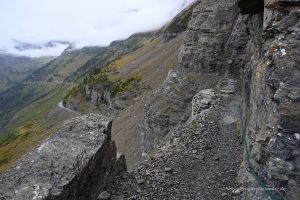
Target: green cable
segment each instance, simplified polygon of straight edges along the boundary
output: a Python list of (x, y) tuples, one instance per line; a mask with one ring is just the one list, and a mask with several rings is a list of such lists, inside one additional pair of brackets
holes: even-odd
[(243, 118), (241, 110), (240, 109), (240, 114), (241, 126), (243, 134), (244, 145), (243, 151), (244, 149), (244, 160), (246, 160), (247, 166), (249, 171), (248, 171), (251, 175), (255, 177), (255, 178), (259, 184), (264, 190), (266, 193), (271, 199), (272, 200), (277, 200), (277, 199), (272, 192), (268, 189), (264, 183), (259, 177), (255, 171), (250, 160), (248, 145), (246, 133), (245, 127), (243, 122)]

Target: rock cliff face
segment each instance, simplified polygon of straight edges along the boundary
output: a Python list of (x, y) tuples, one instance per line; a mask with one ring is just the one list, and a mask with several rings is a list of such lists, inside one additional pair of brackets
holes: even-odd
[[(146, 102), (144, 119), (139, 125), (144, 153), (149, 153), (158, 146), (157, 153), (133, 172), (117, 178), (113, 185), (107, 188), (109, 192), (129, 198), (160, 199), (207, 199), (268, 199), (267, 195), (275, 199), (300, 199), (300, 73), (299, 68), (300, 56), (300, 2), (296, 0), (199, 0), (192, 6), (193, 10), (184, 12), (191, 18), (185, 33), (184, 43), (180, 50), (178, 70), (170, 70), (163, 84), (156, 91), (153, 99)], [(0, 179), (1, 186), (4, 190), (0, 192), (0, 199), (28, 199), (32, 198), (61, 199), (95, 199), (114, 174), (125, 166), (117, 164), (114, 145), (110, 141), (110, 121), (96, 115), (90, 115), (76, 119), (50, 138), (33, 152), (24, 157)], [(176, 39), (176, 31), (182, 32), (185, 26), (176, 27), (167, 39), (169, 44)], [(101, 88), (101, 95), (89, 93), (93, 96), (105, 100), (105, 89)], [(241, 164), (242, 153), (240, 140), (244, 142), (245, 161)], [(250, 162), (253, 168), (256, 178), (247, 171)], [(239, 184), (236, 179), (238, 167), (241, 163)], [(269, 188), (269, 195), (264, 191), (262, 187)], [(124, 164), (124, 158), (119, 161)], [(20, 178), (18, 182), (12, 181)]]
[[(243, 106), (244, 122), (246, 125), (252, 164), (260, 177), (268, 187), (276, 188), (274, 192), (278, 199), (300, 199), (300, 175), (299, 177), (300, 165), (299, 151), (300, 139), (299, 135), (300, 127), (300, 79), (299, 62), (300, 22), (299, 1), (266, 0), (263, 8), (259, 2), (259, 7), (249, 7), (245, 1), (240, 1), (241, 9), (242, 13), (247, 13), (251, 14), (253, 10), (259, 10), (264, 11), (254, 15), (247, 15), (248, 28), (250, 32), (250, 38), (247, 44), (248, 49), (247, 53), (250, 59), (248, 63), (242, 67), (243, 93)], [(266, 199), (264, 191), (255, 190), (246, 194), (245, 199)], [(259, 185), (250, 177), (250, 185), (255, 187)]]
[(145, 108), (145, 117), (143, 122), (140, 126), (140, 130), (143, 142), (144, 152), (148, 152), (161, 142), (159, 141), (173, 128), (178, 124), (185, 121), (189, 118), (191, 109), (191, 104), (193, 97), (198, 91), (216, 86), (220, 77), (216, 72), (223, 75), (227, 70), (227, 65), (228, 57), (225, 53), (225, 47), (229, 39), (239, 11), (235, 0), (223, 1), (215, 1), (203, 0), (197, 2), (188, 26), (187, 34), (179, 56), (179, 70), (170, 72), (163, 86), (156, 92), (156, 96), (152, 103)]
[(127, 169), (124, 165), (124, 156), (118, 156), (117, 158), (115, 145), (111, 141), (111, 121), (99, 115), (92, 114), (76, 118), (65, 124), (64, 127), (54, 134), (33, 151), (27, 154), (22, 158), (0, 178), (0, 199), (7, 200), (21, 200), (44, 199), (50, 200), (59, 199), (67, 199), (71, 200), (82, 199), (96, 199), (103, 189), (117, 172)]
[[(224, 80), (224, 76), (240, 77), (242, 82), (241, 91), (242, 115), (241, 120), (245, 124), (251, 163), (255, 171), (266, 187), (273, 188), (272, 194), (280, 199), (300, 199), (300, 181), (299, 170), (300, 162), (299, 154), (300, 136), (300, 110), (299, 106), (300, 88), (299, 56), (300, 2), (296, 0), (287, 1), (275, 0), (261, 1), (234, 0), (222, 1), (200, 0), (194, 9), (185, 39), (179, 58), (180, 70), (170, 72), (163, 86), (156, 92), (156, 96), (152, 103), (145, 108), (146, 114), (143, 122), (140, 127), (144, 151), (149, 152), (162, 141), (162, 140), (172, 129), (188, 119), (193, 96), (202, 89), (214, 87), (219, 78)], [(244, 191), (244, 199), (266, 199), (266, 193), (261, 189)], [(246, 186), (261, 188), (253, 177), (247, 172), (242, 170), (243, 182)]]

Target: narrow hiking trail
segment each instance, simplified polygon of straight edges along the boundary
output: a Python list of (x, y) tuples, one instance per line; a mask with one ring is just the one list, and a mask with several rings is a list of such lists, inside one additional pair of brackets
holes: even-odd
[(178, 127), (174, 132), (169, 135), (169, 141), (163, 145), (147, 160), (140, 165), (138, 169), (128, 173), (124, 173), (115, 179), (111, 185), (107, 190), (115, 198), (122, 197), (126, 199), (147, 199), (151, 200), (156, 199), (197, 199), (202, 200), (239, 199), (239, 194), (241, 193), (238, 189), (237, 173), (242, 159), (239, 128), (239, 100), (240, 98), (238, 94), (225, 94), (217, 102), (204, 112), (202, 112), (199, 120), (190, 120), (182, 126)]

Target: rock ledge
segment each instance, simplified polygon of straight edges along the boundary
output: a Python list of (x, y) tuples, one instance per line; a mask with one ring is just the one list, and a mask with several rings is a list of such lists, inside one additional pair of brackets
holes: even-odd
[[(117, 163), (126, 163), (123, 161), (117, 161), (115, 144), (111, 142), (111, 120), (99, 115), (91, 114), (73, 119), (68, 122), (56, 133), (52, 135), (44, 142), (31, 152), (22, 157), (19, 161), (0, 178), (0, 199), (28, 200), (47, 199), (96, 199), (103, 189), (117, 172), (126, 168), (124, 165), (120, 167)], [(120, 156), (119, 159), (124, 159), (124, 156)]]

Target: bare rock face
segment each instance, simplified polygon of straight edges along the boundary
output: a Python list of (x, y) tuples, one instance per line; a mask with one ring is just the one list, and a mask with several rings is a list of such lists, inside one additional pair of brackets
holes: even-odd
[(153, 100), (150, 104), (145, 107), (145, 116), (143, 122), (140, 124), (139, 129), (141, 135), (143, 151), (147, 153), (152, 150), (155, 146), (159, 144), (161, 139), (163, 139), (174, 126), (181, 121), (187, 120), (189, 116), (189, 111), (188, 105), (191, 101), (196, 88), (197, 87), (192, 86), (191, 81), (185, 78), (182, 73), (173, 70), (168, 73), (167, 77), (161, 88), (157, 90), (155, 96)]
[(223, 80), (218, 83), (217, 87), (220, 92), (224, 94), (233, 94), (235, 92), (236, 86), (236, 81), (232, 79), (226, 78), (228, 79)]
[(205, 89), (207, 90), (202, 90), (193, 97), (192, 106), (192, 120), (196, 116), (200, 114), (202, 110), (210, 108), (213, 102), (217, 97), (217, 95), (213, 89)]
[(217, 72), (224, 73), (226, 69), (225, 61), (227, 61), (226, 55), (224, 53), (224, 47), (230, 35), (238, 15), (238, 8), (236, 0), (229, 0), (225, 1), (219, 0), (214, 1), (208, 0), (201, 0), (194, 10), (192, 18), (189, 24), (189, 30), (185, 39), (185, 42), (181, 49), (179, 60), (182, 71), (192, 71), (198, 73), (206, 73)]
[[(270, 192), (279, 199), (300, 199), (300, 156), (299, 152), (300, 142), (299, 131), (300, 133), (300, 92), (299, 49), (300, 39), (299, 35), (300, 25), (300, 5), (299, 1), (265, 0), (265, 4), (264, 11), (256, 15), (248, 15), (248, 27), (250, 39), (247, 45), (247, 53), (250, 59), (247, 64), (243, 67), (242, 76), (243, 83), (242, 92), (243, 111), (245, 124), (247, 125), (247, 135), (249, 143), (251, 161), (260, 179), (265, 183), (268, 188), (276, 188)], [(246, 191), (244, 195), (244, 199), (263, 199), (268, 198), (263, 190), (255, 190), (253, 191)], [(247, 180), (249, 181), (249, 187), (260, 187), (256, 181), (251, 178)], [(245, 7), (240, 8), (245, 11)]]
[[(209, 88), (217, 88), (224, 97), (228, 94), (240, 89), (235, 87), (233, 80), (225, 76), (241, 77), (242, 86), (241, 91), (242, 120), (246, 128), (246, 133), (251, 162), (257, 175), (278, 199), (300, 199), (300, 155), (299, 151), (300, 143), (300, 75), (299, 67), (300, 63), (300, 0), (232, 0), (225, 1), (213, 0), (200, 0), (194, 9), (187, 31), (184, 44), (181, 49), (179, 59), (180, 71), (170, 73), (161, 89), (157, 92), (155, 100), (145, 108), (146, 114), (141, 129), (143, 144), (149, 152), (173, 127), (179, 124), (185, 114), (191, 107), (191, 100), (197, 92)], [(239, 191), (245, 199), (268, 199), (266, 193), (261, 188), (255, 178), (246, 171), (241, 175), (246, 179), (244, 187), (259, 188), (255, 190)], [(199, 109), (209, 106), (209, 98), (203, 99), (201, 95), (198, 99), (194, 98), (194, 102), (198, 101)], [(215, 76), (216, 84), (205, 76), (217, 73), (221, 76)]]
[[(124, 157), (119, 155), (119, 162), (116, 157), (116, 148), (110, 137), (111, 125), (111, 121), (99, 115), (91, 114), (90, 115), (79, 117), (72, 120), (67, 123), (56, 133), (52, 135), (44, 142), (31, 152), (22, 157), (19, 161), (0, 178), (0, 199), (7, 200), (30, 200), (45, 199), (50, 200), (54, 199), (67, 200), (85, 199), (89, 200), (96, 199), (103, 189), (118, 171), (126, 169)], [(118, 163), (123, 166), (117, 166)]]
[(190, 116), (193, 96), (201, 90), (209, 88), (214, 88), (217, 84), (219, 80), (223, 78), (216, 73), (223, 75), (228, 72), (228, 66), (223, 64), (229, 60), (229, 56), (225, 53), (226, 49), (223, 48), (226, 44), (233, 28), (239, 12), (236, 0), (229, 0), (225, 1), (221, 0), (214, 1), (208, 0), (202, 0), (195, 3), (191, 19), (188, 25), (188, 29), (184, 41), (184, 45), (180, 48), (179, 63), (179, 71), (170, 71), (162, 87), (157, 91), (153, 101), (145, 107), (145, 116), (143, 121), (140, 125), (140, 132), (142, 140), (142, 144), (144, 152), (148, 152), (158, 145), (163, 138), (176, 126), (186, 121)]

